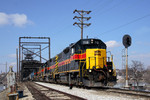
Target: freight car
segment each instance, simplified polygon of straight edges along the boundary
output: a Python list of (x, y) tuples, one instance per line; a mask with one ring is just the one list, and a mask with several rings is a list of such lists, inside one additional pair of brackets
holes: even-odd
[(38, 80), (43, 81), (60, 83), (76, 85), (77, 86), (97, 87), (100, 86), (107, 86), (114, 85), (116, 82), (116, 72), (113, 66), (113, 62), (110, 56), (109, 58), (106, 49), (106, 44), (99, 39), (81, 39), (75, 43), (70, 44), (68, 47), (67, 47), (60, 53), (48, 61), (42, 66), (41, 66), (37, 72), (34, 72), (34, 80)]

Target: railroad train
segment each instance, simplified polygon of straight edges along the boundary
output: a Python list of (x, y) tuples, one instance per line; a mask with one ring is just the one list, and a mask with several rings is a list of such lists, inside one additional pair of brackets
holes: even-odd
[(112, 86), (116, 84), (116, 71), (113, 65), (112, 57), (108, 57), (107, 47), (105, 43), (99, 39), (95, 39), (91, 38), (93, 39), (81, 39), (75, 43), (70, 44), (68, 47), (67, 47), (60, 53), (42, 65), (38, 70), (33, 70), (35, 71), (31, 74), (32, 76), (32, 80), (41, 81), (53, 82), (57, 83), (73, 85), (80, 86), (92, 87), (107, 86)]

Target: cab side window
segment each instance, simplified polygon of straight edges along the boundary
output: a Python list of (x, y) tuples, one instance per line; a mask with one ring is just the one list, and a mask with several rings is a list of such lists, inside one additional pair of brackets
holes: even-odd
[(75, 52), (75, 48), (73, 48), (75, 47), (71, 48), (71, 54), (72, 56)]

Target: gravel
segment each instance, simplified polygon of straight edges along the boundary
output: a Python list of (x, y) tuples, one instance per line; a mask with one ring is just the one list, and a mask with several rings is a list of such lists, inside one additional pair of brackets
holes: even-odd
[(8, 100), (7, 93), (8, 95), (8, 90), (4, 90), (0, 92), (0, 100)]
[(135, 97), (134, 97), (126, 95), (122, 95), (113, 93), (109, 93), (104, 91), (100, 91), (89, 89), (85, 89), (73, 87), (72, 89), (69, 89), (69, 87), (62, 85), (47, 83), (39, 82), (35, 82), (35, 83), (48, 87), (61, 91), (74, 95), (84, 98), (88, 100), (146, 100), (141, 98)]
[(19, 84), (20, 86), (20, 90), (23, 90), (23, 97), (18, 99), (21, 100), (35, 100), (32, 95), (31, 93), (26, 86), (22, 83), (23, 84)]

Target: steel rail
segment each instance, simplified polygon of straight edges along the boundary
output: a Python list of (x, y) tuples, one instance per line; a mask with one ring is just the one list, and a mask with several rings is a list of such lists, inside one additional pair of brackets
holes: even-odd
[[(27, 82), (29, 83), (26, 83), (26, 85), (29, 89), (30, 92), (31, 90), (31, 92), (35, 98), (37, 100), (42, 100), (40, 99), (47, 100), (53, 100), (53, 94), (55, 92), (59, 94), (62, 95), (64, 95), (65, 98), (66, 96), (70, 98), (69, 100), (86, 100), (86, 99), (81, 97), (66, 93), (67, 92), (64, 92), (51, 88), (45, 86), (35, 83), (32, 82), (32, 85), (31, 82)], [(53, 92), (51, 97), (51, 95), (46, 96), (44, 93), (41, 92), (48, 92), (46, 93), (51, 92)], [(39, 86), (45, 88), (45, 89), (40, 90), (36, 87)], [(59, 95), (58, 96), (59, 99)]]
[(102, 91), (113, 93), (117, 93), (129, 95), (133, 96), (137, 96), (141, 97), (150, 98), (150, 92), (146, 91), (142, 91), (132, 90), (119, 88), (107, 87), (101, 87), (97, 88), (92, 88), (99, 91), (103, 90)]
[(150, 98), (150, 92), (144, 91), (128, 90), (126, 89), (112, 88), (111, 88), (107, 91), (110, 92), (114, 92), (118, 93), (131, 95), (136, 96), (138, 96)]
[(59, 93), (64, 94), (69, 97), (72, 99), (70, 100), (87, 100), (87, 99), (74, 95), (64, 92), (58, 90), (48, 87), (35, 83), (33, 83), (43, 87), (53, 91), (55, 91)]
[(42, 93), (37, 89), (35, 88), (28, 82), (29, 83), (25, 83), (25, 84), (29, 90), (32, 94), (35, 99), (38, 100), (43, 100), (41, 99), (46, 100), (51, 100), (51, 99)]

